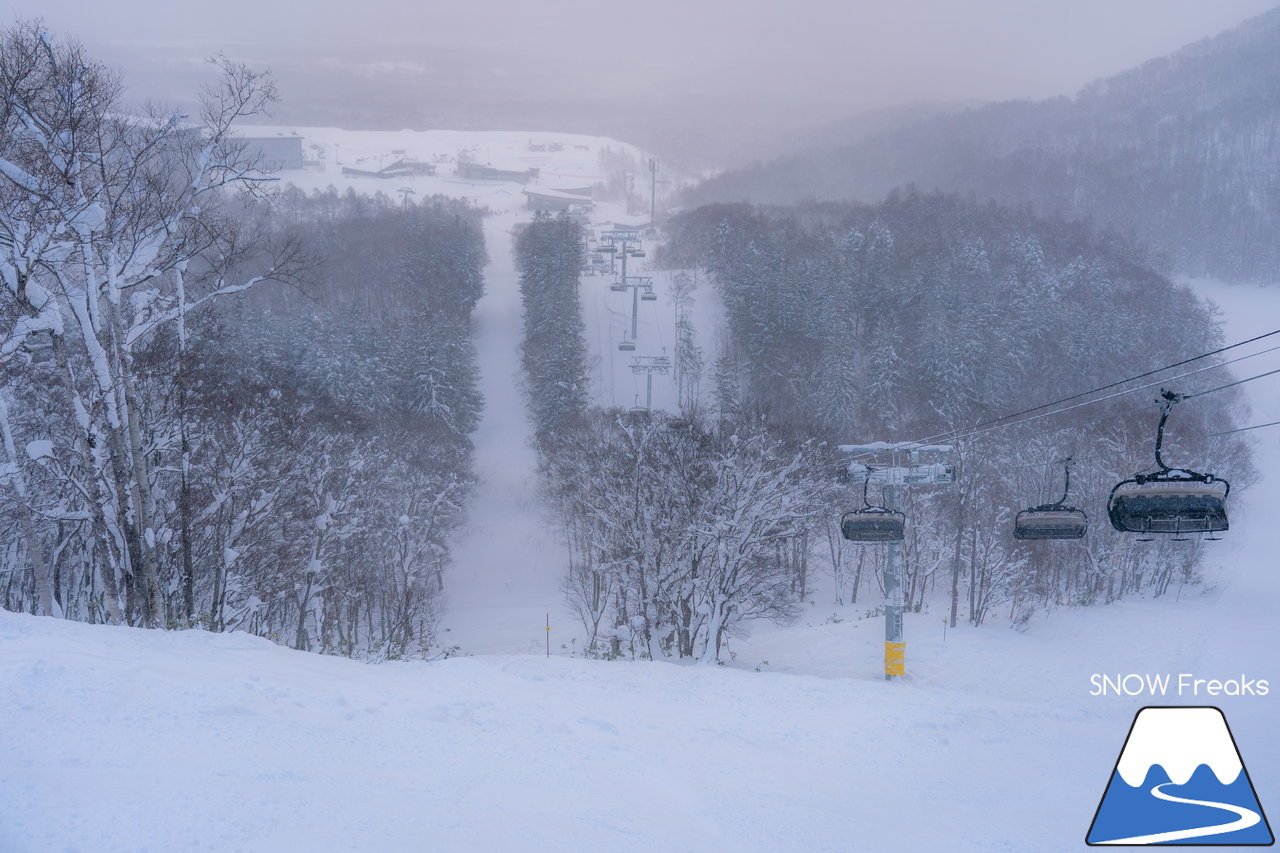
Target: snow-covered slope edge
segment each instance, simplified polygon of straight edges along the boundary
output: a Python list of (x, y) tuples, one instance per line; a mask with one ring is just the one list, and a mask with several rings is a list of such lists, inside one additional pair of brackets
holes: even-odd
[(0, 613), (0, 750), (0, 848), (6, 851), (357, 850), (846, 850), (852, 833), (866, 849), (889, 849), (901, 829), (884, 817), (927, 807), (931, 820), (912, 830), (935, 849), (993, 850), (1029, 837), (1074, 837), (1094, 786), (1053, 781), (1065, 803), (1037, 816), (1018, 816), (958, 843), (952, 834), (995, 797), (1016, 798), (1027, 781), (983, 766), (982, 755), (1026, 737), (1063, 756), (1056, 771), (1067, 780), (1094, 779), (1101, 771), (1068, 748), (1094, 716), (1030, 703), (880, 683), (654, 664), (497, 656), (374, 666), (288, 650), (243, 634), (161, 633)]

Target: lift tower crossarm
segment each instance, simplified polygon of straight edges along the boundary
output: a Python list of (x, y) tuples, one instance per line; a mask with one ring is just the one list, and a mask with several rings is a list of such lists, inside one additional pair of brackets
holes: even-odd
[(867, 444), (838, 445), (838, 450), (847, 453), (916, 452), (950, 454), (954, 449), (953, 445), (939, 444), (920, 444), (913, 442), (892, 443), (886, 442), (875, 442)]

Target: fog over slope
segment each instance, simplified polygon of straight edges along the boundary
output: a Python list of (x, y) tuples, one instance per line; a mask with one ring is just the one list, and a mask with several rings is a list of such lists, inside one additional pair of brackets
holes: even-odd
[(1172, 271), (1263, 281), (1280, 273), (1280, 256), (1273, 238), (1280, 220), (1280, 12), (1274, 9), (1226, 33), (1085, 87), (1077, 96), (1038, 101), (1009, 101), (926, 119), (867, 138), (829, 140), (825, 147), (719, 176), (690, 193), (692, 203), (748, 199), (759, 202), (789, 202), (803, 198), (877, 200), (901, 184), (969, 192), (1007, 204), (1030, 204), (1038, 213), (1086, 219), (1111, 226), (1153, 248)]
[(81, 37), (98, 57), (125, 71), (132, 98), (186, 101), (205, 78), (203, 59), (216, 51), (274, 70), (284, 96), (275, 113), (280, 122), (362, 129), (528, 129), (609, 135), (702, 167), (723, 168), (786, 152), (798, 129), (820, 129), (858, 112), (923, 102), (956, 103), (1058, 95), (1225, 28), (1272, 5), (1270, 0), (1079, 2), (1052, 4), (983, 0), (961, 5), (929, 0), (884, 5), (807, 0), (784, 4), (659, 0), (634, 9), (573, 0), (551, 0), (535, 4), (498, 0), (480, 4), (412, 4), (383, 0), (351, 6), (320, 2), (300, 10), (279, 1), (228, 0), (193, 26), (186, 9), (154, 0), (132, 0), (100, 7), (73, 0), (14, 0), (12, 15), (42, 17), (56, 33)]

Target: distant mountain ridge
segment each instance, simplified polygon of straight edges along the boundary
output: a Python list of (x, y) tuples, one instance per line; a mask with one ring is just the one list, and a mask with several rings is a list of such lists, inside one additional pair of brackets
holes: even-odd
[(1243, 23), (1240, 27), (1086, 87), (1074, 98), (1004, 102), (928, 118), (861, 139), (830, 139), (827, 147), (723, 174), (689, 191), (689, 203), (748, 200), (760, 203), (789, 203), (805, 198), (877, 201), (893, 188), (905, 185), (965, 192), (1011, 205), (1030, 205), (1037, 214), (1092, 220), (1138, 239), (1162, 257), (1171, 271), (1241, 280), (1280, 279), (1280, 32), (1280, 7)]

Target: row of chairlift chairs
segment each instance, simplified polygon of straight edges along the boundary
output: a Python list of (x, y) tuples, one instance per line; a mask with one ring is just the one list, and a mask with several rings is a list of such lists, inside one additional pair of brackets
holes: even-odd
[[(1229, 527), (1226, 504), (1231, 485), (1225, 479), (1184, 468), (1170, 468), (1161, 457), (1165, 425), (1173, 406), (1184, 397), (1171, 391), (1162, 391), (1164, 401), (1155, 444), (1157, 471), (1137, 474), (1115, 485), (1108, 498), (1108, 518), (1113, 528), (1120, 532), (1140, 534), (1138, 541), (1152, 541), (1155, 534), (1170, 535), (1173, 541), (1187, 541), (1194, 535), (1202, 535), (1207, 540), (1218, 540)], [(1058, 501), (1025, 509), (1015, 515), (1013, 536), (1020, 540), (1070, 540), (1083, 538), (1089, 525), (1085, 511), (1068, 503), (1071, 461), (1069, 457), (1059, 462), (1064, 466), (1064, 492)], [(864, 507), (845, 514), (840, 524), (844, 538), (857, 542), (888, 542), (904, 540), (905, 513), (881, 506), (872, 506), (867, 499), (869, 469), (863, 492)]]
[[(620, 250), (616, 245), (610, 244), (596, 247), (594, 251), (604, 254), (614, 254), (624, 250), (631, 258), (642, 258), (646, 256), (645, 251), (639, 247)], [(629, 338), (624, 338), (618, 345), (618, 350), (626, 352), (635, 351), (636, 347), (635, 341)], [(647, 287), (639, 296), (640, 301), (651, 302), (657, 301), (658, 297), (651, 287)], [(627, 286), (623, 281), (615, 280), (610, 286), (610, 290), (617, 292), (626, 292)]]

